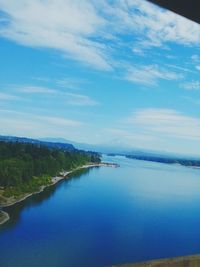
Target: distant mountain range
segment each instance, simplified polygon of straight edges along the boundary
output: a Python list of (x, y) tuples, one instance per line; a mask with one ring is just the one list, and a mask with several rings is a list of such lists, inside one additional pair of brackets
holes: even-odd
[(52, 142), (57, 143), (57, 142), (65, 144), (65, 143), (69, 143), (73, 145), (76, 148), (82, 150), (88, 151), (92, 151), (102, 153), (106, 153), (104, 154), (111, 153), (124, 153), (128, 151), (116, 146), (103, 145), (99, 144), (91, 144), (81, 143), (69, 140), (62, 138), (54, 138), (48, 137), (46, 138), (39, 138), (39, 140), (47, 142)]
[(91, 151), (100, 153), (111, 154), (109, 153), (125, 155), (127, 154), (142, 155), (150, 154), (157, 155), (161, 155), (157, 153), (149, 151), (136, 150), (115, 146), (96, 144), (88, 144), (72, 141), (62, 138), (50, 138), (52, 137), (34, 139), (25, 137), (7, 136), (1, 136), (0, 134), (0, 141), (18, 142), (25, 143), (30, 143), (42, 145), (47, 145), (45, 146), (56, 148), (68, 150), (70, 151), (78, 149), (78, 150)]
[(58, 143), (56, 142), (63, 143), (68, 143), (72, 144), (75, 148), (88, 151), (92, 151), (107, 154), (113, 155), (117, 155), (132, 156), (132, 155), (140, 157), (146, 156), (151, 157), (157, 157), (179, 159), (199, 159), (200, 157), (187, 155), (181, 155), (176, 153), (172, 153), (163, 151), (162, 152), (144, 149), (136, 149), (124, 147), (107, 145), (105, 144), (88, 144), (71, 141), (63, 138), (54, 138), (49, 137), (45, 138), (39, 138), (39, 140), (47, 142), (53, 142)]
[(30, 138), (23, 137), (9, 136), (0, 136), (0, 141), (20, 142), (23, 143), (31, 143), (35, 144), (44, 145), (51, 148), (55, 148), (62, 149), (67, 151), (82, 150), (86, 151), (93, 152), (108, 154), (113, 156), (118, 155), (120, 155), (132, 158), (143, 159), (157, 158), (168, 159), (190, 159), (199, 160), (200, 157), (194, 156), (182, 155), (165, 152), (161, 152), (149, 150), (136, 149), (128, 148), (124, 148), (115, 146), (103, 145), (88, 144), (71, 141), (63, 138), (54, 138), (50, 137), (34, 139)]

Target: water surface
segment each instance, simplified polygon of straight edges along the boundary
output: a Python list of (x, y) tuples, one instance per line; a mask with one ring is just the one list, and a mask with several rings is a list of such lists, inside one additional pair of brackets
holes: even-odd
[(196, 253), (200, 253), (200, 170), (180, 166), (134, 160), (121, 157), (107, 157), (106, 160), (113, 161), (121, 164), (120, 168), (103, 167), (84, 170), (73, 175), (70, 180), (62, 181), (56, 185), (48, 188), (43, 192), (32, 197), (7, 209), (11, 217), (10, 221), (0, 227), (0, 267), (33, 267), (46, 266), (50, 267), (83, 266), (94, 267), (159, 258), (184, 255)]

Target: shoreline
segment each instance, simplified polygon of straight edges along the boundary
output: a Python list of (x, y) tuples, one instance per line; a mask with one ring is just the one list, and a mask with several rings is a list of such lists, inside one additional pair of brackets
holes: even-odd
[(0, 210), (0, 225), (4, 224), (6, 222), (10, 219), (10, 217), (8, 213), (2, 210)]
[(172, 257), (161, 259), (152, 260), (143, 262), (136, 263), (132, 263), (112, 265), (109, 267), (187, 267), (185, 266), (191, 267), (195, 267), (200, 266), (200, 254), (193, 254), (195, 255), (184, 256)]
[[(76, 171), (83, 169), (91, 168), (96, 167), (103, 167), (101, 166), (110, 167), (119, 167), (119, 165), (115, 163), (112, 163), (103, 162), (99, 163), (89, 163), (76, 168), (70, 171), (66, 171), (60, 172), (60, 176), (52, 177), (51, 179), (51, 183), (47, 185), (43, 185), (41, 186), (39, 191), (34, 192), (25, 194), (20, 198), (16, 200), (16, 199), (7, 204), (1, 204), (0, 206), (1, 208), (5, 208), (16, 204), (25, 200), (31, 196), (43, 192), (45, 188), (52, 186), (58, 183), (58, 182), (67, 178), (69, 178), (68, 175)], [(10, 217), (8, 213), (2, 210), (0, 210), (0, 214), (4, 214), (3, 215), (4, 218), (2, 220), (0, 216), (0, 225), (1, 225), (8, 221)]]

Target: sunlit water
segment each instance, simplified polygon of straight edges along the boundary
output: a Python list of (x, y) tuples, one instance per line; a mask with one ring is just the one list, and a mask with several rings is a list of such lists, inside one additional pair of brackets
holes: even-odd
[(120, 168), (103, 167), (90, 169), (76, 174), (69, 180), (62, 181), (55, 186), (47, 188), (43, 193), (33, 196), (25, 201), (7, 209), (11, 217), (10, 221), (0, 227), (0, 267), (35, 267), (46, 266), (51, 267), (90, 266), (94, 267), (159, 258), (183, 255), (196, 253), (200, 253), (200, 169), (193, 169), (180, 166), (133, 160), (120, 157), (107, 157), (106, 161), (113, 161), (121, 164)]

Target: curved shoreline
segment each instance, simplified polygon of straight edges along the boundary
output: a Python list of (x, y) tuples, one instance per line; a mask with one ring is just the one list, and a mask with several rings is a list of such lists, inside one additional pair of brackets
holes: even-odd
[(200, 266), (200, 254), (193, 254), (195, 255), (183, 256), (169, 258), (152, 260), (144, 262), (134, 263), (122, 264), (116, 265), (112, 265), (109, 267), (187, 267), (195, 267)]
[[(7, 204), (2, 204), (1, 207), (2, 208), (8, 207), (16, 204), (25, 200), (31, 196), (43, 192), (45, 188), (52, 186), (58, 183), (58, 182), (67, 178), (69, 178), (68, 175), (76, 171), (83, 169), (91, 168), (96, 167), (106, 166), (107, 167), (119, 167), (119, 165), (114, 163), (107, 163), (101, 162), (103, 163), (93, 163), (84, 165), (76, 168), (76, 169), (69, 171), (62, 172), (61, 171), (60, 176), (52, 177), (52, 179), (51, 184), (41, 186), (40, 190), (35, 192), (29, 193), (24, 195), (20, 198), (19, 199)], [(6, 222), (10, 219), (10, 217), (8, 213), (2, 210), (0, 210), (0, 214), (1, 212), (4, 216), (4, 217), (1, 221), (1, 217), (0, 220), (0, 225), (4, 224)]]
[[(1, 210), (0, 213), (1, 217), (0, 216), (1, 221), (0, 219), (0, 225), (1, 225), (8, 221), (10, 218), (9, 214), (6, 212)], [(4, 218), (1, 218), (2, 216)]]

